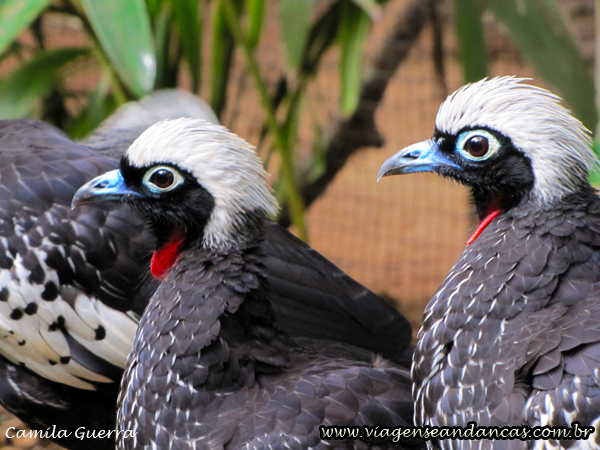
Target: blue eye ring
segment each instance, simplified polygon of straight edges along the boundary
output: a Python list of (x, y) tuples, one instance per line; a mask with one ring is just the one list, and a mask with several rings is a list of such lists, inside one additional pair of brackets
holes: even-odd
[(500, 143), (496, 137), (488, 131), (482, 130), (471, 130), (460, 134), (455, 147), (457, 152), (466, 159), (473, 161), (482, 161), (488, 159), (500, 149)]
[(161, 166), (156, 166), (146, 172), (141, 182), (153, 193), (164, 193), (173, 190), (184, 182), (183, 176), (170, 166), (159, 165)]

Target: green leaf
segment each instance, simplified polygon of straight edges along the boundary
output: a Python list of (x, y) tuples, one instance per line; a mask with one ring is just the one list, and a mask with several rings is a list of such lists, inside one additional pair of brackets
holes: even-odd
[(280, 0), (279, 5), (281, 37), (286, 51), (287, 58), (287, 62), (290, 68), (296, 69), (300, 68), (304, 54), (310, 29), (310, 21), (314, 4), (314, 0)]
[(367, 14), (368, 14), (371, 20), (378, 20), (381, 16), (381, 8), (379, 4), (374, 0), (351, 0), (359, 7)]
[(487, 76), (487, 53), (484, 36), (479, 7), (479, 2), (476, 0), (454, 0), (455, 22), (459, 51), (463, 66), (463, 75), (465, 83), (479, 81)]
[(31, 113), (39, 99), (60, 83), (59, 69), (76, 58), (88, 53), (88, 49), (78, 48), (65, 48), (61, 49), (37, 52), (33, 59), (23, 64), (0, 82), (0, 119), (11, 119), (25, 117)]
[(595, 92), (593, 79), (564, 23), (554, 0), (483, 0), (501, 22), (505, 25), (522, 54), (532, 65), (538, 74), (556, 89), (567, 102), (575, 115), (592, 131), (596, 126), (598, 115), (594, 104)]
[(301, 114), (301, 108), (304, 91), (297, 91), (289, 99), (289, 104), (285, 119), (281, 126), (282, 132), (286, 143), (286, 147), (291, 159), (295, 160), (295, 150), (297, 146), (299, 137), (299, 130)]
[[(596, 166), (594, 166), (594, 170), (592, 170), (589, 174), (588, 180), (596, 189), (600, 188), (600, 169)], [(595, 153), (596, 155), (600, 155), (600, 140), (595, 139), (592, 144), (591, 148)]]
[(165, 3), (165, 0), (146, 0), (146, 4), (148, 12), (148, 13), (153, 20), (160, 12), (163, 8), (163, 4)]
[(27, 26), (50, 4), (52, 0), (0, 0), (0, 53), (3, 53), (8, 47)]
[(152, 90), (156, 75), (156, 59), (152, 39), (149, 15), (143, 0), (81, 0), (81, 4), (104, 51), (114, 67), (116, 73), (127, 88), (137, 97), (141, 97)]
[(600, 189), (600, 171), (596, 170), (591, 172), (590, 173), (588, 179), (591, 185), (592, 184), (596, 189)]
[(353, 3), (347, 1), (343, 7), (338, 37), (342, 52), (340, 64), (341, 94), (341, 112), (345, 115), (349, 115), (353, 113), (358, 104), (360, 94), (361, 80), (361, 74), (363, 51), (363, 46), (368, 34), (371, 22), (369, 16), (360, 8)]
[(192, 81), (192, 90), (197, 93), (200, 87), (201, 71), (201, 38), (202, 20), (200, 14), (199, 2), (196, 0), (171, 0), (172, 2), (175, 23), (178, 29), (184, 56), (188, 62)]
[(600, 141), (596, 139), (597, 140), (594, 140), (591, 146), (592, 149), (596, 155), (600, 155)]
[(246, 4), (248, 17), (248, 25), (247, 38), (251, 49), (255, 49), (258, 44), (261, 35), (264, 16), (264, 0), (247, 0)]
[(316, 123), (313, 126), (313, 134), (314, 138), (313, 143), (312, 157), (303, 185), (306, 185), (315, 181), (325, 173), (327, 165), (327, 141), (322, 128)]
[(157, 66), (157, 73), (155, 81), (154, 88), (158, 89), (170, 86), (168, 78), (170, 62), (169, 59), (169, 51), (171, 39), (170, 27), (171, 19), (171, 12), (170, 8), (162, 8), (153, 15), (153, 26), (155, 47)]
[[(219, 2), (214, 13), (212, 26), (213, 34), (212, 38), (211, 61), (211, 71), (210, 104), (218, 118), (220, 116), (226, 102), (227, 86), (229, 78), (234, 47), (234, 40), (227, 24), (223, 2)], [(235, 2), (236, 8), (240, 7), (239, 2)]]

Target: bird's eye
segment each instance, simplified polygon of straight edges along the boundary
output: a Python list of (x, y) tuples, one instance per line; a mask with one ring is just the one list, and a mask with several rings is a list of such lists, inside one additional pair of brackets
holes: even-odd
[(166, 166), (157, 166), (148, 171), (143, 178), (142, 182), (151, 191), (157, 193), (167, 192), (173, 189), (183, 183), (184, 179), (177, 171), (170, 167)]
[(484, 130), (478, 130), (461, 133), (458, 139), (456, 147), (458, 152), (464, 157), (471, 160), (484, 160), (488, 158), (498, 151), (500, 144), (494, 135)]
[(477, 157), (481, 157), (485, 155), (488, 151), (489, 147), (489, 143), (486, 137), (480, 136), (473, 136), (466, 142), (464, 148), (467, 152), (473, 156)]
[(164, 169), (159, 170), (154, 172), (149, 179), (150, 182), (161, 189), (165, 189), (172, 185), (174, 178), (173, 173)]

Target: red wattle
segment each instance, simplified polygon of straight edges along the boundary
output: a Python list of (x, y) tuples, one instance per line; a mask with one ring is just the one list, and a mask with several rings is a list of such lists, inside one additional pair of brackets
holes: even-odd
[(475, 231), (467, 241), (467, 245), (470, 245), (483, 231), (493, 220), (495, 218), (501, 213), (501, 209), (496, 209), (489, 214), (481, 221), (479, 225)]
[(178, 255), (178, 250), (184, 239), (183, 236), (176, 235), (161, 248), (155, 251), (153, 254), (150, 265), (151, 272), (154, 277), (159, 280), (164, 279), (168, 271), (174, 263)]

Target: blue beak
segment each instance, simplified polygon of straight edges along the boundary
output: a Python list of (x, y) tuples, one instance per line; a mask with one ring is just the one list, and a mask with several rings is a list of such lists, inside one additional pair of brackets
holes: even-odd
[(377, 181), (386, 176), (419, 172), (433, 172), (436, 167), (450, 167), (455, 169), (462, 170), (462, 168), (454, 163), (439, 151), (437, 144), (431, 140), (427, 140), (412, 145), (400, 151), (385, 161), (379, 171)]
[(72, 201), (72, 208), (82, 204), (90, 203), (96, 201), (120, 200), (125, 196), (140, 196), (142, 195), (130, 189), (126, 186), (120, 170), (113, 170), (97, 177), (77, 190)]

